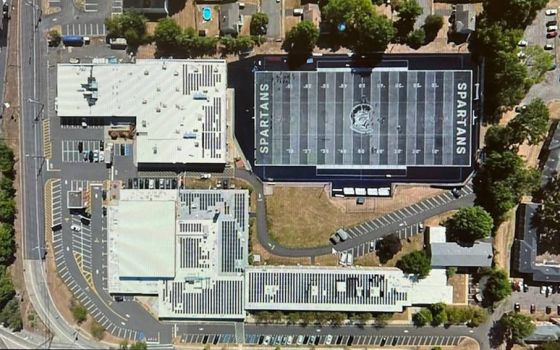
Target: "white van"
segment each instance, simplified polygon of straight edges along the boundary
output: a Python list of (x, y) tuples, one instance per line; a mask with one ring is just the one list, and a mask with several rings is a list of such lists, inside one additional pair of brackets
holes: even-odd
[(303, 14), (303, 9), (301, 8), (297, 8), (293, 9), (293, 15), (296, 16), (302, 16)]
[(547, 32), (551, 32), (556, 31), (558, 30), (558, 26), (556, 25), (551, 25), (553, 26), (548, 26), (547, 28)]
[(557, 15), (557, 9), (547, 9), (545, 12), (546, 15), (549, 16)]

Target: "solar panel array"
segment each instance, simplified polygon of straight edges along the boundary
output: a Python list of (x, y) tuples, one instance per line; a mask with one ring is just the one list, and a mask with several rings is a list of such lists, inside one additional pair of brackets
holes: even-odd
[(469, 166), (471, 158), (471, 95), (472, 71), (420, 71), (376, 70), (369, 72), (356, 73), (346, 69), (324, 69), (320, 71), (299, 72), (261, 71), (255, 73), (255, 142), (256, 164), (276, 166), (284, 165), (297, 166), (313, 165), (322, 167), (347, 169), (359, 167), (388, 168), (414, 166)]
[(163, 318), (220, 318), (239, 319), (244, 318), (244, 271), (247, 265), (248, 247), (248, 190), (180, 190), (179, 195), (179, 211), (177, 241), (177, 253), (178, 259), (175, 280), (163, 281), (160, 293), (159, 316)]
[(410, 284), (402, 283), (402, 272), (398, 270), (348, 270), (332, 268), (313, 268), (268, 267), (264, 268), (250, 268), (247, 272), (247, 291), (248, 295), (247, 304), (247, 310), (306, 310), (313, 311), (318, 310), (341, 311), (401, 311), (404, 306), (410, 305), (409, 298)]

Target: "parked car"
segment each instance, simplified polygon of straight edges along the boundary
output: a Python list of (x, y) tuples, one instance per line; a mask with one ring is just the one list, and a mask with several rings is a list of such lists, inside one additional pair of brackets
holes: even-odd
[(529, 288), (527, 284), (523, 284), (523, 292), (528, 292)]
[(202, 179), (209, 179), (211, 178), (211, 174), (210, 173), (207, 173), (203, 174), (199, 177)]
[(88, 155), (89, 161), (89, 162), (93, 162), (94, 160), (94, 155), (92, 150), (90, 150)]
[(265, 336), (264, 340), (263, 341), (263, 345), (269, 345), (270, 343), (271, 337), (269, 336)]
[(114, 300), (117, 302), (122, 302), (124, 300), (123, 296), (118, 295), (114, 297)]
[(155, 183), (154, 179), (150, 179), (149, 182), (149, 187), (147, 188), (151, 189), (154, 189), (155, 187)]
[(519, 51), (517, 55), (518, 57), (518, 58), (522, 59), (526, 58), (526, 54), (522, 51), (520, 51), (520, 53)]
[(71, 225), (71, 230), (78, 232), (82, 231), (81, 230), (81, 227), (76, 225)]
[(545, 11), (545, 15), (550, 16), (557, 15), (557, 10), (555, 9), (548, 9), (546, 10)]
[(317, 337), (313, 335), (309, 337), (308, 345), (309, 344), (315, 344), (316, 338)]
[(546, 37), (549, 38), (555, 38), (557, 35), (557, 31), (552, 31), (554, 32), (547, 32)]
[(526, 47), (528, 44), (529, 43), (525, 40), (521, 40), (518, 42), (518, 46), (521, 47)]
[(557, 314), (560, 315), (560, 304), (558, 304), (557, 307)]
[(547, 26), (552, 26), (557, 25), (557, 21), (555, 20), (549, 20), (551, 21), (547, 21), (546, 26), (549, 27)]
[(289, 345), (291, 345), (293, 342), (293, 336), (288, 336), (286, 344)]
[(546, 292), (546, 286), (541, 286), (540, 291), (541, 294), (545, 294)]
[(456, 188), (453, 188), (451, 191), (453, 196), (456, 198), (457, 198), (461, 197), (461, 193), (460, 189)]
[[(296, 343), (296, 345), (302, 345), (304, 340), (304, 336), (303, 335), (299, 335), (297, 338)], [(560, 305), (559, 306), (560, 308)]]
[(104, 207), (102, 209), (103, 216), (106, 216), (107, 214), (107, 209), (108, 208)]
[(535, 313), (536, 308), (535, 305), (536, 304), (531, 304), (530, 309), (530, 313)]
[(325, 345), (330, 345), (332, 341), (333, 338), (332, 335), (331, 336), (330, 334), (326, 336), (325, 341), (324, 340)]
[(545, 308), (545, 312), (546, 314), (550, 314), (552, 311), (551, 306), (546, 306)]
[(550, 43), (546, 44), (544, 46), (545, 51), (546, 50), (552, 50), (554, 49), (554, 45)]
[(520, 105), (515, 107), (515, 112), (519, 113), (523, 111), (527, 108), (526, 105)]
[(520, 303), (516, 303), (515, 302), (514, 307), (515, 312), (519, 312), (520, 310)]
[(549, 32), (556, 31), (558, 30), (558, 26), (554, 25), (550, 26), (547, 26), (546, 28), (548, 33)]

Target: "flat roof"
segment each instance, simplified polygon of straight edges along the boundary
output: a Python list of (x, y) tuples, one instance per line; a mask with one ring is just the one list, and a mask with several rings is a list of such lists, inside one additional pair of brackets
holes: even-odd
[[(117, 205), (109, 206), (107, 212), (109, 252), (109, 276), (119, 279), (146, 278), (173, 278), (175, 274), (175, 247), (174, 243), (177, 190), (145, 190), (121, 189)], [(114, 291), (110, 277), (109, 290)], [(115, 281), (115, 288), (118, 288), (118, 281)]]
[[(246, 273), (247, 277), (247, 310), (325, 311), (401, 312), (406, 307), (415, 304), (426, 304), (434, 302), (452, 303), (452, 287), (447, 285), (447, 280), (444, 272), (442, 279), (440, 273), (433, 277), (418, 281), (412, 276), (405, 275), (402, 271), (396, 268), (369, 268), (355, 267), (349, 268), (329, 267), (293, 266), (264, 266), (260, 267), (249, 267)], [(432, 292), (433, 288), (439, 289), (437, 293)]]
[(226, 154), (226, 108), (227, 68), (224, 60), (138, 60), (132, 64), (59, 64), (57, 80), (57, 112), (59, 117), (81, 117), (136, 118), (136, 128), (137, 134), (135, 158), (136, 163), (224, 163)]
[(472, 70), (409, 70), (405, 68), (390, 68), (382, 67), (373, 69), (319, 68), (315, 71), (255, 71), (255, 165), (260, 166), (314, 166), (327, 169), (402, 168), (419, 166), (432, 167), (464, 167), (471, 166)]
[(492, 247), (492, 243), (484, 242), (476, 242), (471, 246), (462, 246), (454, 242), (447, 242), (443, 243), (431, 243), (430, 247), (431, 253), (431, 262), (432, 266), (444, 266), (467, 267), (490, 267), (492, 263), (493, 252)]

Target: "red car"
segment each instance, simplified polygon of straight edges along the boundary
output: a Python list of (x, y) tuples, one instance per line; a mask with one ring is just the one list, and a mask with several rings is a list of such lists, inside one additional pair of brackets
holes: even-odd
[(557, 36), (557, 32), (555, 31), (551, 32), (548, 32), (546, 36), (548, 38), (553, 38)]

